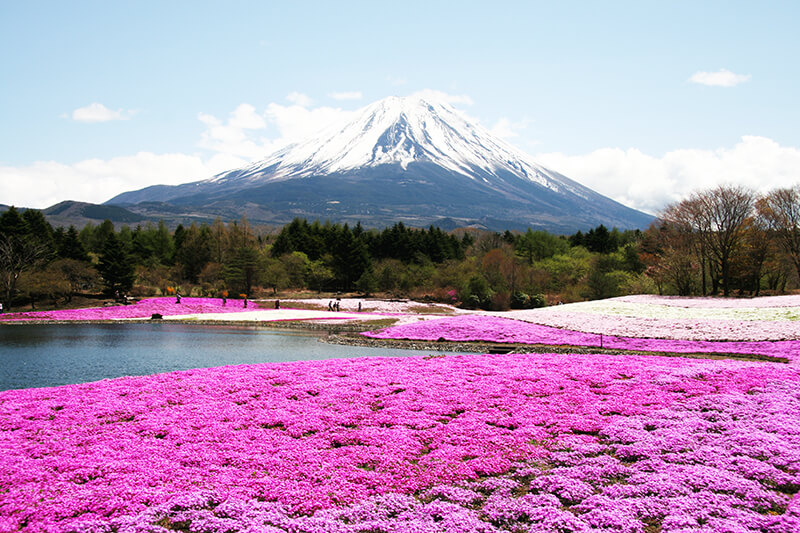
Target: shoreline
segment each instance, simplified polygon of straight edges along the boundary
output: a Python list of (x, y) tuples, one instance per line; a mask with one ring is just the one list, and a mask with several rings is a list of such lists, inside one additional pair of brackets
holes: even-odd
[(148, 323), (228, 327), (250, 327), (268, 329), (305, 330), (323, 333), (318, 340), (323, 343), (378, 348), (392, 348), (422, 351), (459, 352), (478, 354), (534, 353), (575, 354), (632, 355), (696, 359), (727, 359), (788, 364), (790, 359), (757, 354), (725, 353), (721, 352), (713, 353), (699, 352), (693, 353), (671, 352), (639, 351), (580, 346), (512, 343), (496, 343), (480, 341), (431, 341), (400, 339), (378, 339), (366, 337), (356, 334), (374, 329), (376, 325), (349, 319), (328, 319), (334, 321), (291, 319), (268, 321), (248, 320), (213, 320), (191, 319), (184, 320), (137, 318), (136, 319), (86, 320), (30, 320), (0, 321), (0, 325), (12, 325), (16, 326), (54, 324), (62, 325), (73, 324), (89, 325), (94, 324), (139, 324)]

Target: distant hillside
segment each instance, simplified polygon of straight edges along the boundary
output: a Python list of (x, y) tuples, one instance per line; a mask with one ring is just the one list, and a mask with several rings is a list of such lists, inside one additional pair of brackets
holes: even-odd
[(54, 227), (74, 225), (79, 228), (84, 226), (88, 223), (97, 224), (107, 219), (118, 225), (144, 223), (148, 218), (121, 207), (102, 205), (73, 201), (64, 201), (42, 210), (46, 218)]

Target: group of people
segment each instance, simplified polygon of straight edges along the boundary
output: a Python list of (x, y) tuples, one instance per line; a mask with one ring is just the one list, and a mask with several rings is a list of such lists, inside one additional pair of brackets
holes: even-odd
[[(328, 310), (332, 312), (339, 312), (340, 310), (340, 298), (337, 298), (335, 302), (333, 301), (329, 301), (328, 306)], [(358, 303), (358, 307), (357, 311), (360, 312), (362, 311), (362, 305), (360, 301)]]

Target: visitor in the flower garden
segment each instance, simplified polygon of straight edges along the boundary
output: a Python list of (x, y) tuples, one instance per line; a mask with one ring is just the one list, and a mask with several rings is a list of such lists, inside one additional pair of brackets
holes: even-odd
[(176, 303), (179, 304), (181, 303), (181, 297), (180, 292), (176, 292)]
[(276, 310), (280, 309), (280, 301), (277, 299), (276, 298), (275, 304), (275, 308)]
[(247, 297), (244, 297), (244, 301), (243, 306), (245, 308), (247, 308)]

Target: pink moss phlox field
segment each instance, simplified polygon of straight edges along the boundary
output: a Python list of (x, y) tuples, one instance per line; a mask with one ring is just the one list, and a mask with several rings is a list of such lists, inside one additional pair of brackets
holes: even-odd
[[(433, 341), (441, 339), (449, 341), (477, 341), (506, 343), (555, 345), (600, 348), (601, 344), (601, 335), (562, 329), (515, 320), (489, 316), (464, 315), (400, 325), (361, 334), (372, 338), (422, 340)], [(800, 362), (800, 341), (755, 341), (735, 342), (696, 341), (648, 338), (637, 338), (602, 335), (602, 346), (609, 349), (674, 353), (715, 353), (760, 355), (778, 358), (786, 358), (793, 362)]]
[(365, 532), (624, 531), (628, 532), (741, 531), (788, 533), (800, 525), (800, 452), (800, 373), (792, 366), (764, 363), (602, 355), (510, 354), (498, 356), (460, 356), (384, 359), (376, 358), (222, 367), (59, 387), (0, 392), (0, 530), (40, 532), (280, 532)]
[(181, 303), (177, 303), (175, 297), (165, 297), (144, 299), (130, 305), (121, 305), (106, 307), (29, 312), (9, 313), (0, 315), (0, 320), (47, 320), (62, 321), (107, 320), (137, 318), (149, 318), (154, 314), (160, 314), (166, 316), (202, 313), (230, 313), (254, 310), (255, 304), (249, 302), (249, 307), (245, 308), (243, 300), (229, 299), (224, 306), (222, 300), (215, 298), (201, 298), (185, 297), (181, 299)]

